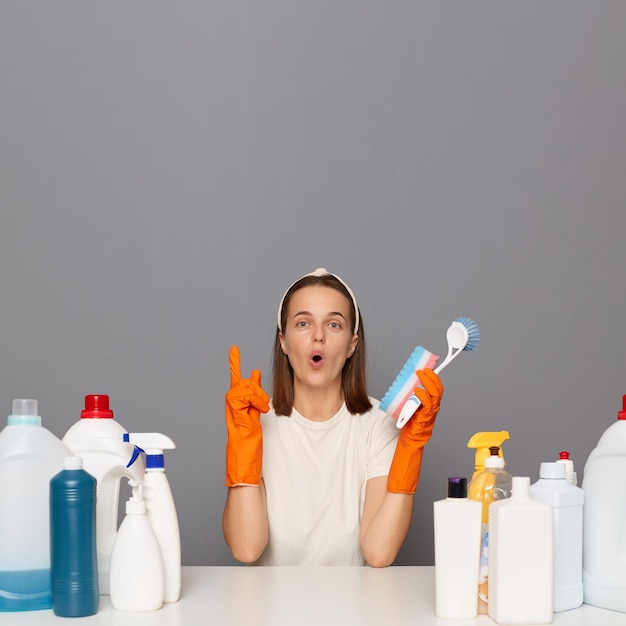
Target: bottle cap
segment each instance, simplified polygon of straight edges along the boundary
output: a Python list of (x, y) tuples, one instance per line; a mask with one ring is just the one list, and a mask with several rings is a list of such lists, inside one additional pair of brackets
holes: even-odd
[(136, 499), (132, 497), (126, 501), (126, 505), (125, 510), (126, 514), (135, 515), (142, 515), (146, 513), (145, 502), (143, 499)]
[(618, 412), (617, 419), (620, 420), (626, 420), (626, 395), (624, 395), (623, 398), (623, 406), (622, 410)]
[(78, 456), (70, 456), (64, 458), (64, 469), (69, 470), (75, 470), (82, 469), (83, 465), (83, 461), (82, 457)]
[(528, 499), (530, 496), (530, 477), (526, 476), (512, 476), (512, 487), (511, 492), (513, 497), (517, 499)]
[(500, 455), (499, 457), (500, 449), (498, 446), (491, 446), (489, 449), (491, 455), (487, 457), (484, 462), (485, 468), (503, 468), (505, 465), (504, 460)]
[(448, 477), (448, 498), (467, 498), (467, 479), (464, 477)]
[(81, 412), (81, 419), (88, 418), (114, 418), (114, 413), (109, 407), (109, 395), (94, 394), (85, 396), (85, 407)]
[(566, 479), (566, 468), (563, 463), (555, 462), (542, 462), (540, 465), (540, 479)]
[(38, 414), (38, 401), (35, 399), (23, 399), (19, 398), (12, 401), (12, 413), (8, 418), (8, 425), (41, 425), (41, 418)]

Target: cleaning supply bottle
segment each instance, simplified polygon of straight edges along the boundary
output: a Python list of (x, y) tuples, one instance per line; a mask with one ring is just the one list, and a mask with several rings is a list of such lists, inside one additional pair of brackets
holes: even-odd
[(118, 526), (118, 519), (120, 484), (122, 477), (138, 482), (143, 481), (144, 467), (141, 458), (130, 467), (126, 467), (133, 454), (133, 445), (123, 441), (123, 434), (128, 431), (114, 419), (114, 413), (109, 407), (109, 396), (97, 394), (85, 396), (85, 404), (81, 414), (81, 419), (70, 427), (63, 438), (64, 442), (74, 455), (82, 457), (84, 470), (97, 479), (96, 529), (99, 588), (101, 594), (108, 594), (109, 566), (111, 552)]
[(470, 499), (480, 502), (482, 506), (481, 527), (481, 545), (480, 556), (478, 564), (478, 614), (487, 614), (488, 596), (488, 569), (489, 547), (489, 508), (493, 502), (511, 497), (512, 475), (504, 469), (505, 461), (498, 446), (491, 446), (490, 455), (484, 461), (484, 470), (475, 474), (469, 485), (468, 494)]
[(617, 414), (617, 420), (607, 428), (590, 454), (584, 466), (582, 488), (585, 495), (583, 530), (583, 582), (585, 603), (612, 610), (626, 612), (626, 395), (623, 395), (623, 409)]
[(448, 498), (433, 502), (434, 528), (435, 581), (435, 612), (437, 617), (447, 619), (469, 619), (477, 616), (477, 565), (480, 551), (481, 503), (467, 499), (467, 479), (463, 477), (453, 477), (448, 479)]
[(554, 530), (554, 612), (561, 612), (579, 607), (583, 601), (582, 560), (583, 552), (583, 515), (584, 493), (582, 489), (570, 483), (566, 476), (566, 465), (558, 462), (545, 462), (540, 464), (540, 479), (530, 486), (530, 497), (551, 506), (553, 510)]
[(96, 479), (82, 469), (82, 457), (69, 456), (65, 458), (64, 469), (52, 478), (50, 482), (51, 583), (52, 593), (52, 608), (55, 615), (66, 617), (80, 617), (94, 614), (98, 611), (99, 599), (96, 547)]
[(50, 535), (49, 486), (51, 478), (62, 470), (65, 457), (71, 455), (69, 449), (51, 432), (42, 426), (42, 418), (38, 414), (38, 402), (34, 399), (13, 399), (12, 412), (5, 427), (0, 434), (0, 611), (26, 611), (52, 608), (52, 599), (50, 577)]
[(566, 478), (571, 485), (578, 486), (577, 474), (574, 468), (574, 464), (570, 457), (570, 453), (567, 451), (561, 451), (559, 454), (559, 459), (555, 462), (564, 464), (566, 471)]
[(175, 449), (175, 443), (168, 437), (160, 433), (130, 433), (124, 435), (124, 440), (135, 445), (135, 452), (131, 464), (140, 452), (145, 452), (145, 474), (143, 484), (143, 495), (148, 519), (154, 531), (160, 546), (165, 572), (165, 588), (164, 603), (179, 601), (181, 589), (181, 543), (178, 519), (170, 485), (165, 472), (163, 451)]
[(499, 624), (550, 624), (553, 617), (553, 511), (551, 506), (530, 498), (530, 477), (515, 476), (512, 480), (512, 494), (510, 498), (495, 502), (489, 507), (489, 594), (488, 615)]
[(112, 607), (117, 610), (128, 611), (149, 611), (161, 609), (164, 599), (165, 579), (163, 562), (157, 538), (147, 518), (145, 503), (142, 494), (142, 484), (129, 481), (133, 493), (126, 503), (126, 513), (115, 539), (111, 555), (110, 570), (110, 598)]

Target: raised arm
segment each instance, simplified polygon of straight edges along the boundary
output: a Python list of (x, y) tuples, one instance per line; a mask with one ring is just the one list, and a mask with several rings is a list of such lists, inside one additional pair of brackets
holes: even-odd
[(248, 563), (255, 561), (262, 553), (267, 543), (268, 535), (268, 525), (265, 492), (261, 477), (263, 448), (260, 414), (269, 411), (269, 398), (262, 388), (260, 370), (253, 370), (250, 379), (241, 379), (239, 349), (234, 345), (230, 351), (230, 388), (226, 395), (226, 407), (225, 411), (227, 431), (226, 462), (226, 486), (229, 488), (223, 517), (223, 528), (224, 536), (234, 558), (240, 561)]
[(388, 477), (372, 478), (367, 482), (363, 516), (361, 524), (361, 547), (367, 563), (374, 567), (382, 567), (390, 565), (396, 557), (407, 535), (411, 521), (415, 494), (419, 478), (424, 447), (431, 437), (443, 393), (443, 385), (437, 375), (430, 369), (417, 372), (423, 388), (417, 387), (415, 392), (422, 404), (409, 421), (401, 430)]

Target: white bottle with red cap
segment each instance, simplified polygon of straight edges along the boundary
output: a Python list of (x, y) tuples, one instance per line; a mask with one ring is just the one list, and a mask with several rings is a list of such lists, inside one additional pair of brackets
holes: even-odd
[(70, 427), (63, 438), (63, 443), (77, 456), (83, 457), (83, 469), (97, 479), (96, 532), (99, 589), (101, 594), (109, 594), (109, 568), (111, 553), (118, 526), (118, 516), (120, 492), (120, 481), (123, 476), (135, 482), (143, 482), (144, 466), (142, 459), (127, 468), (133, 453), (133, 445), (123, 441), (123, 435), (128, 431), (114, 419), (114, 414), (109, 405), (109, 396), (100, 394), (85, 395), (85, 404), (80, 420)]
[(583, 581), (584, 603), (616, 611), (626, 612), (626, 395), (623, 395), (623, 408), (617, 415), (617, 421), (607, 428), (590, 454), (584, 467), (582, 487), (585, 500), (583, 514)]

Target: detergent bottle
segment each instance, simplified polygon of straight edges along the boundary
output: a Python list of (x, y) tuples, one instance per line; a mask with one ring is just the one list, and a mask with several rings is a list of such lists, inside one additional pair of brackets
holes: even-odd
[(123, 434), (127, 432), (114, 418), (114, 413), (109, 407), (109, 397), (105, 395), (87, 395), (80, 420), (70, 427), (63, 438), (64, 442), (74, 455), (83, 457), (83, 469), (97, 479), (96, 534), (99, 588), (101, 594), (108, 594), (110, 556), (118, 525), (118, 516), (121, 478), (125, 477), (136, 482), (142, 482), (144, 473), (144, 464), (140, 458), (130, 467), (126, 467), (133, 454), (133, 445), (123, 441)]
[(530, 477), (514, 476), (512, 480), (512, 490), (511, 497), (494, 502), (489, 508), (489, 595), (488, 614), (499, 625), (551, 624), (553, 617), (553, 586), (554, 574), (553, 515), (552, 507), (530, 497)]
[(66, 617), (82, 617), (97, 613), (99, 601), (96, 543), (96, 479), (82, 469), (82, 458), (69, 456), (65, 458), (64, 469), (52, 478), (50, 482), (51, 581), (52, 591), (52, 608), (55, 615)]
[(584, 603), (626, 613), (626, 395), (623, 395), (623, 409), (618, 412), (617, 420), (607, 428), (590, 454), (584, 467), (582, 487), (585, 499), (583, 515), (583, 577)]
[(50, 569), (50, 527), (49, 486), (51, 478), (63, 469), (64, 458), (72, 454), (54, 434), (42, 426), (42, 418), (38, 414), (38, 402), (34, 399), (13, 399), (12, 412), (5, 427), (0, 434), (0, 611), (27, 611), (52, 608)]
[(160, 433), (128, 433), (123, 436), (125, 440), (136, 446), (131, 465), (141, 452), (145, 452), (145, 474), (143, 482), (143, 497), (145, 501), (146, 514), (158, 540), (163, 560), (165, 573), (165, 586), (164, 603), (179, 601), (181, 589), (181, 543), (178, 519), (171, 488), (164, 469), (164, 450), (176, 449), (175, 443), (168, 437)]
[(463, 477), (449, 477), (448, 482), (448, 498), (433, 502), (435, 573), (435, 613), (437, 617), (448, 619), (469, 619), (477, 616), (477, 566), (480, 550), (481, 504), (467, 498), (467, 479)]
[(530, 497), (551, 506), (553, 510), (554, 528), (554, 612), (561, 612), (579, 607), (583, 601), (582, 561), (583, 553), (583, 515), (584, 493), (582, 489), (570, 483), (567, 478), (566, 464), (558, 462), (541, 462), (539, 480), (530, 486)]
[(128, 611), (151, 611), (160, 609), (163, 605), (165, 584), (164, 566), (157, 538), (146, 516), (146, 508), (142, 493), (142, 484), (129, 480), (133, 493), (126, 503), (126, 513), (115, 538), (111, 554), (110, 569), (110, 598), (112, 607), (117, 610)]
[(488, 608), (488, 591), (489, 585), (488, 581), (489, 539), (489, 507), (493, 502), (511, 497), (512, 475), (504, 469), (505, 463), (500, 447), (496, 445), (490, 447), (490, 456), (484, 459), (484, 467), (483, 471), (475, 473), (468, 488), (468, 498), (482, 503), (481, 530), (481, 547), (478, 568), (478, 614), (487, 614)]

